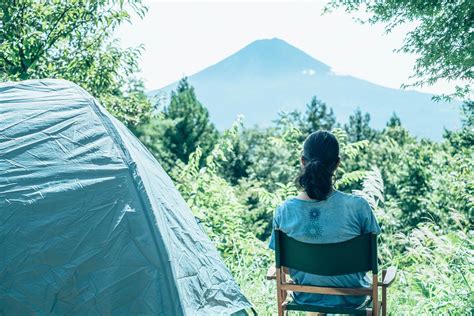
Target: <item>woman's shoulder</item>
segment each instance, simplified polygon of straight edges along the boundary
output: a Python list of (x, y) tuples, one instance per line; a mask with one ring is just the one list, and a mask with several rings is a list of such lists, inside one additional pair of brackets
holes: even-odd
[(304, 208), (315, 203), (315, 201), (307, 200), (302, 199), (297, 196), (290, 196), (285, 200), (278, 205), (276, 209), (277, 214), (278, 213), (283, 213), (289, 211), (287, 210), (291, 211), (297, 208), (300, 209), (300, 208)]
[(355, 194), (348, 193), (336, 190), (338, 198), (341, 199), (354, 203), (359, 203), (357, 204), (363, 203), (367, 203), (367, 201), (362, 196)]
[(354, 212), (360, 215), (361, 214), (369, 214), (367, 213), (372, 211), (370, 205), (366, 199), (360, 195), (341, 192), (339, 191), (338, 199), (337, 204), (340, 205), (344, 205), (344, 209)]

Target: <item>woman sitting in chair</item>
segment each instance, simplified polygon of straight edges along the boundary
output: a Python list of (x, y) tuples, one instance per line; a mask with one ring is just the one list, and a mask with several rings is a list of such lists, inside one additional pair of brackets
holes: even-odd
[[(303, 155), (301, 159), (301, 174), (296, 180), (303, 190), (298, 196), (288, 199), (277, 208), (273, 220), (273, 229), (279, 229), (287, 235), (301, 242), (322, 244), (342, 242), (370, 232), (380, 234), (380, 228), (367, 201), (360, 197), (335, 190), (333, 186), (333, 179), (335, 171), (338, 167), (340, 162), (338, 141), (332, 133), (325, 131), (318, 131), (309, 135), (303, 144)], [(370, 281), (364, 273), (359, 273), (331, 276), (320, 276), (293, 270), (289, 271), (292, 280), (297, 284), (301, 284), (328, 287), (370, 287)], [(360, 296), (327, 295), (304, 293), (293, 293), (294, 303), (333, 307), (354, 307), (363, 304), (368, 297)], [(275, 237), (272, 232), (269, 248), (275, 250)]]

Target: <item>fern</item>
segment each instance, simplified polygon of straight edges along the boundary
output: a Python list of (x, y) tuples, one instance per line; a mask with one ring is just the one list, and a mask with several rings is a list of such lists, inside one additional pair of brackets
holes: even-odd
[(363, 197), (369, 204), (374, 211), (378, 211), (380, 205), (384, 203), (384, 184), (380, 170), (374, 165), (370, 171), (365, 172), (365, 177), (363, 181), (361, 190), (353, 190), (353, 194)]

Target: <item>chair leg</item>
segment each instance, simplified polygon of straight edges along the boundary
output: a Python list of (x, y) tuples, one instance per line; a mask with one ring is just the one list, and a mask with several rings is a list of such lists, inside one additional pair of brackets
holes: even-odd
[(282, 294), (280, 290), (278, 288), (277, 291), (277, 296), (278, 312), (278, 316), (284, 316), (284, 313), (282, 303), (283, 303), (281, 297), (282, 299)]
[(382, 286), (382, 316), (386, 316), (387, 314), (387, 288), (384, 286)]
[(277, 296), (278, 312), (278, 316), (284, 316), (283, 305), (284, 300), (283, 295), (284, 295), (282, 289), (281, 291), (280, 286), (282, 283), (282, 276), (281, 269), (279, 268), (276, 269), (277, 289)]
[[(382, 284), (382, 316), (386, 316), (387, 314), (387, 292), (386, 294), (387, 289), (386, 286), (383, 285), (383, 282)], [(382, 281), (385, 280), (386, 272), (387, 272), (386, 270), (382, 270)]]
[(379, 305), (378, 304), (378, 276), (377, 274), (373, 274), (372, 291), (373, 289), (372, 297), (373, 303), (372, 314), (376, 316), (379, 316), (379, 312), (380, 312), (378, 309)]

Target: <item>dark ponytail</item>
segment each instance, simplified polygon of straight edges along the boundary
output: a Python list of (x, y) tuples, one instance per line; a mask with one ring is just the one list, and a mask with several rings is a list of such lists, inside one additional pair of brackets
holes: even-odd
[(302, 156), (303, 165), (300, 174), (297, 179), (297, 183), (302, 187), (311, 199), (320, 200), (325, 200), (332, 189), (332, 181), (333, 175), (339, 161), (339, 144), (335, 136), (331, 133), (327, 131), (318, 131), (309, 135), (306, 139), (303, 146), (303, 158)]

